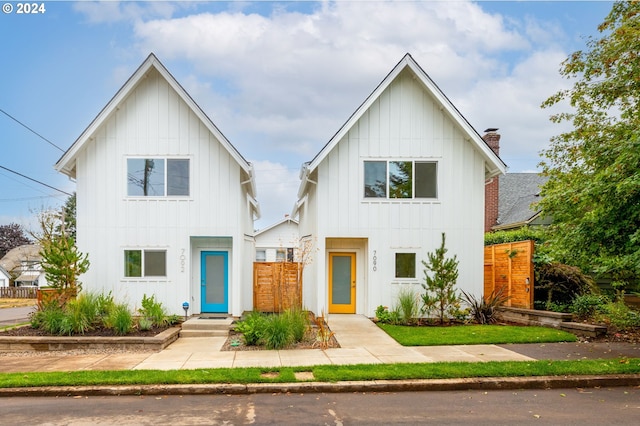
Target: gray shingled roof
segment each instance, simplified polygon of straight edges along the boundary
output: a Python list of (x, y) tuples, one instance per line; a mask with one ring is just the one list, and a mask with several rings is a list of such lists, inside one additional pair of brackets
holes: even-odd
[(536, 173), (508, 173), (499, 177), (499, 200), (497, 225), (501, 226), (529, 221), (539, 212), (531, 208), (531, 205), (539, 200), (540, 187), (549, 179)]

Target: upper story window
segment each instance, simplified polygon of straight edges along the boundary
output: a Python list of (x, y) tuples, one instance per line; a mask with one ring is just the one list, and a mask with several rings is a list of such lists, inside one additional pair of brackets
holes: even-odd
[(127, 158), (127, 196), (155, 197), (174, 196), (189, 196), (190, 187), (189, 170), (189, 159), (142, 158)]
[(364, 198), (386, 198), (393, 199), (402, 198), (406, 199), (419, 198), (437, 198), (437, 162), (415, 161), (364, 161)]

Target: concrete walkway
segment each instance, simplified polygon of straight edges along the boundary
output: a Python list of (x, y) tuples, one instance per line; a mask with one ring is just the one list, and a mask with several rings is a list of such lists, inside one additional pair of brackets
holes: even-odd
[(532, 360), (528, 357), (494, 345), (445, 346), (439, 347), (403, 347), (367, 318), (360, 315), (344, 315), (332, 314), (327, 321), (341, 347), (323, 350), (319, 349), (236, 351), (219, 351), (227, 338), (221, 337), (203, 337), (181, 338), (164, 350), (150, 355), (133, 369), (154, 369), (163, 370), (231, 367), (264, 367), (363, 364), (398, 363), (420, 363), (446, 361), (464, 361), (477, 362), (494, 360), (498, 361), (513, 360), (517, 361)]
[(73, 355), (57, 355), (53, 352), (31, 357), (0, 356), (0, 372), (107, 370), (167, 370), (234, 367), (266, 367), (394, 363), (421, 363), (447, 361), (467, 361), (471, 362), (515, 360), (522, 361), (534, 359), (502, 347), (494, 345), (435, 346), (427, 347), (403, 347), (385, 333), (366, 317), (359, 315), (334, 315), (329, 316), (328, 322), (341, 347), (323, 350), (318, 349), (234, 351), (220, 351), (227, 337), (182, 337), (162, 351), (154, 353), (144, 352)]
[(623, 357), (640, 358), (640, 345), (600, 343), (575, 343), (508, 345), (468, 345), (409, 347), (401, 346), (367, 318), (361, 315), (343, 315), (333, 314), (327, 320), (341, 347), (324, 350), (317, 349), (233, 351), (221, 351), (227, 337), (182, 337), (160, 352), (97, 353), (73, 355), (52, 352), (30, 356), (13, 356), (9, 353), (0, 355), (0, 372), (65, 371), (94, 370), (170, 370), (211, 368), (300, 366), (395, 363), (421, 363), (458, 361), (475, 362), (498, 361), (523, 361), (539, 359), (573, 359)]

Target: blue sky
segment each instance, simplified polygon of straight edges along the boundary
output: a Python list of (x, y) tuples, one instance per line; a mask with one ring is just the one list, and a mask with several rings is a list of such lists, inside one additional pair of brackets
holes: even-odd
[[(296, 198), (299, 166), (312, 158), (407, 51), (411, 54), (480, 133), (487, 127), (501, 128), (501, 156), (512, 172), (535, 171), (549, 138), (563, 129), (547, 121), (550, 111), (539, 109), (542, 100), (571, 83), (558, 76), (559, 63), (575, 50), (584, 48), (584, 36), (597, 34), (596, 29), (610, 10), (612, 3), (595, 1), (531, 2), (491, 1), (462, 1), (238, 2), (44, 1), (44, 14), (17, 14), (17, 2), (3, 1), (13, 7), (11, 13), (0, 13), (0, 109), (14, 118), (0, 112), (0, 165), (70, 193), (75, 184), (52, 168), (63, 153), (15, 121), (19, 121), (66, 151), (148, 54), (153, 51), (231, 142), (256, 167), (258, 191), (263, 217), (255, 226), (265, 227), (289, 213)], [(32, 229), (34, 212), (60, 205), (68, 196), (0, 168), (0, 225), (15, 222)]]

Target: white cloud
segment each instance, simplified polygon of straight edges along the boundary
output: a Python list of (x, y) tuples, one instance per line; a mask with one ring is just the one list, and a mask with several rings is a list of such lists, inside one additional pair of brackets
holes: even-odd
[(73, 6), (74, 10), (85, 15), (88, 22), (95, 24), (98, 23), (113, 23), (121, 21), (134, 21), (142, 19), (157, 18), (170, 18), (179, 6), (184, 8), (185, 4), (178, 6), (179, 3), (164, 1), (141, 2), (125, 1), (78, 1)]
[(299, 185), (299, 169), (293, 169), (286, 165), (276, 162), (262, 160), (258, 161), (252, 161), (256, 176), (258, 197), (262, 214), (262, 218), (256, 222), (255, 227), (261, 229), (272, 224), (282, 219), (286, 215), (291, 213), (296, 199), (297, 190)]
[[(322, 2), (306, 14), (273, 6), (268, 15), (247, 12), (245, 5), (232, 4), (226, 11), (188, 14), (173, 19), (176, 5), (139, 10), (122, 5), (107, 7), (103, 19), (131, 19), (137, 49), (144, 55), (154, 51), (163, 62), (171, 62), (172, 72), (242, 154), (254, 158), (258, 177), (258, 196), (266, 220), (277, 220), (287, 213), (294, 200), (298, 182), (297, 167), (314, 156), (407, 51), (414, 57), (477, 130), (495, 126), (501, 128), (503, 153), (513, 171), (534, 168), (539, 160), (538, 153), (558, 131), (548, 121), (549, 112), (539, 108), (541, 102), (565, 84), (557, 72), (559, 64), (567, 55), (556, 44), (564, 35), (557, 25), (536, 21), (532, 16), (515, 19), (485, 12), (479, 4), (464, 1), (448, 2), (355, 2)], [(186, 63), (187, 70), (175, 73), (172, 65)], [(87, 7), (87, 16), (93, 16)]]

